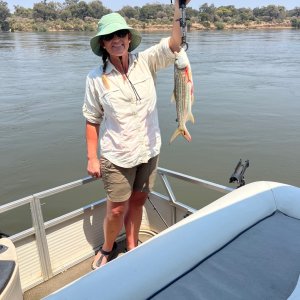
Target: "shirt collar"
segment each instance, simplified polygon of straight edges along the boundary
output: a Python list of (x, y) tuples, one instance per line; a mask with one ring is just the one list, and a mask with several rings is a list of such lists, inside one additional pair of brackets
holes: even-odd
[[(132, 68), (137, 62), (137, 60), (138, 54), (135, 54), (129, 53), (129, 63), (128, 74)], [(105, 72), (106, 75), (110, 74), (113, 70), (114, 71), (118, 72), (114, 65), (109, 61), (111, 60), (108, 60), (107, 66)]]

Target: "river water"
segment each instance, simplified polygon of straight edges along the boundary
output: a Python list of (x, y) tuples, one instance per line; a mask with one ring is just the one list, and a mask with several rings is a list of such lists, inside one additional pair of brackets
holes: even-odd
[[(300, 30), (274, 30), (223, 31), (193, 32), (188, 34), (189, 49), (188, 53), (192, 66), (195, 88), (195, 102), (193, 109), (196, 124), (187, 124), (193, 139), (189, 144), (180, 137), (169, 146), (169, 139), (176, 126), (175, 105), (170, 102), (173, 86), (173, 67), (159, 72), (157, 83), (159, 115), (163, 141), (160, 166), (229, 186), (228, 180), (239, 158), (251, 161), (245, 176), (246, 182), (269, 180), (283, 182), (299, 186), (300, 166)], [(89, 35), (85, 33), (0, 33), (0, 185), (0, 205), (86, 176), (86, 167), (84, 131), (84, 121), (81, 112), (85, 86), (85, 78), (89, 70), (101, 62), (89, 49)], [(59, 211), (67, 211), (71, 201), (75, 208), (100, 198), (101, 183), (93, 183), (90, 187), (66, 196), (70, 199), (64, 205), (59, 198), (53, 199), (43, 208), (49, 218)], [(199, 191), (192, 187), (175, 183), (179, 199), (195, 207), (201, 207), (210, 201), (211, 196), (199, 196)], [(150, 46), (166, 35), (166, 33), (144, 34), (140, 50)], [(4, 221), (9, 222), (7, 232), (14, 226), (16, 220), (9, 215), (2, 217), (0, 229)]]

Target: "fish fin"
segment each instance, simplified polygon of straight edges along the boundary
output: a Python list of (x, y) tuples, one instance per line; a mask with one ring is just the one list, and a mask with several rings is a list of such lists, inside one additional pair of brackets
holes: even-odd
[(171, 98), (171, 102), (174, 103), (175, 101), (175, 91), (173, 91)]
[(189, 112), (187, 115), (187, 116), (186, 120), (191, 121), (193, 123), (195, 123), (195, 120), (193, 115), (192, 112)]
[(191, 101), (192, 105), (193, 104), (195, 100), (195, 98), (192, 90)]
[(187, 66), (185, 69), (186, 79), (187, 77), (187, 82), (193, 83), (191, 82), (193, 82), (192, 78), (192, 74), (190, 66)]

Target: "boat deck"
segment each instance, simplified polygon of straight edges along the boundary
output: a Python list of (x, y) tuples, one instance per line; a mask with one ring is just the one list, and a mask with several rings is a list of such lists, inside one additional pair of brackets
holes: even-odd
[[(93, 259), (94, 258), (90, 257), (63, 272), (40, 284), (24, 292), (23, 296), (25, 300), (39, 300), (56, 291), (79, 278), (93, 271), (91, 268), (91, 264)], [(117, 257), (122, 256), (126, 251), (126, 242), (125, 235), (121, 235), (117, 240), (117, 244), (118, 246), (117, 250), (118, 252)], [(139, 244), (140, 244), (146, 241), (158, 233), (151, 231), (141, 231), (139, 235)]]
[(39, 285), (29, 290), (24, 293), (24, 300), (36, 300), (41, 299), (46, 296), (63, 287), (73, 281), (77, 279), (91, 271), (91, 258), (84, 261), (62, 273)]
[[(82, 262), (57, 275), (45, 282), (31, 289), (26, 291), (23, 296), (24, 296), (24, 300), (39, 300), (56, 291), (75, 280), (79, 278), (92, 271), (91, 266), (92, 258), (88, 258)], [(125, 239), (118, 241), (118, 256), (124, 255), (125, 251)]]

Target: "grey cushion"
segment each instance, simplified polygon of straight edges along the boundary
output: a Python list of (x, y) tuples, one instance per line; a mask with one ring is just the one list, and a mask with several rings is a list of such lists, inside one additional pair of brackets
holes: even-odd
[(289, 217), (277, 211), (275, 214), (263, 220), (240, 235), (213, 255), (201, 262), (194, 268), (163, 289), (150, 299), (198, 299), (213, 300), (218, 299), (227, 300), (241, 299), (245, 300), (262, 299), (286, 299), (293, 291), (300, 273), (300, 220)]
[(1, 294), (7, 285), (13, 273), (15, 266), (15, 262), (13, 261), (9, 261), (0, 261), (0, 294)]

